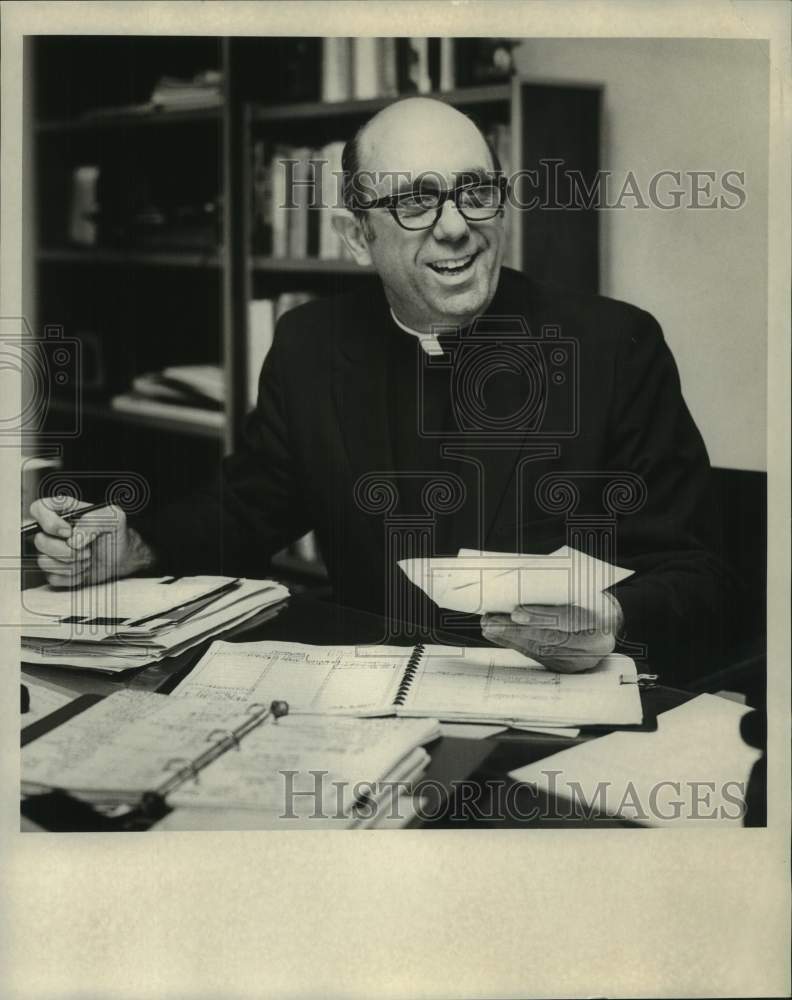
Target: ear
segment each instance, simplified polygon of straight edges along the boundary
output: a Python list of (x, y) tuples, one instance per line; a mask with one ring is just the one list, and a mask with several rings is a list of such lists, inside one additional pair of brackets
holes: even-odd
[(347, 210), (343, 210), (333, 216), (332, 223), (334, 229), (347, 247), (358, 265), (363, 266), (372, 265), (372, 260), (369, 248), (369, 242), (363, 229), (363, 225), (357, 216)]

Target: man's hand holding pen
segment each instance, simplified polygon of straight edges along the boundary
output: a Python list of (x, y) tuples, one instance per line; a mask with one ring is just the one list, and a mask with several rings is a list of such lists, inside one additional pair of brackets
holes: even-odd
[(40, 527), (33, 540), (38, 553), (38, 565), (46, 575), (47, 581), (53, 587), (78, 587), (132, 574), (153, 564), (154, 555), (135, 530), (129, 527), (124, 510), (114, 505), (94, 505), (68, 497), (48, 497), (37, 500), (31, 505), (30, 514)]

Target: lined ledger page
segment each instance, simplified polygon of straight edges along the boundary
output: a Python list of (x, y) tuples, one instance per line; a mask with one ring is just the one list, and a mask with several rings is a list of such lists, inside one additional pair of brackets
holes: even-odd
[(368, 790), (362, 786), (383, 780), (418, 747), (440, 734), (436, 720), (366, 719), (289, 715), (273, 724), (265, 724), (254, 730), (241, 741), (239, 749), (219, 757), (201, 772), (199, 782), (189, 780), (168, 798), (171, 805), (263, 809), (279, 815), (285, 808), (309, 816), (318, 811), (346, 814), (357, 796)]
[(214, 643), (189, 675), (173, 692), (171, 697), (185, 696), (267, 704), (276, 698), (288, 701), (291, 713), (300, 712), (364, 715), (392, 715), (394, 699), (412, 651), (411, 647), (319, 646), (287, 642), (228, 643), (219, 641)]
[(21, 763), (23, 786), (59, 787), (70, 791), (88, 793), (109, 792), (108, 798), (124, 800), (156, 787), (176, 769), (194, 760), (231, 730), (250, 718), (243, 705), (174, 698), (150, 692), (124, 690), (116, 692), (22, 748)]
[(602, 724), (624, 725), (639, 724), (643, 718), (637, 683), (621, 683), (622, 678), (633, 681), (636, 673), (633, 661), (619, 654), (610, 654), (592, 670), (577, 674), (555, 673), (514, 650), (490, 648), (460, 648), (428, 645), (399, 714), (430, 715), (449, 720), (478, 718), (489, 721), (510, 720), (561, 725)]

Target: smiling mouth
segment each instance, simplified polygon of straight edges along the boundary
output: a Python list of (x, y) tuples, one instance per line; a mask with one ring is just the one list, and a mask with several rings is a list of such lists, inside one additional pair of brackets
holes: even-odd
[(481, 251), (477, 251), (462, 257), (451, 258), (430, 262), (427, 266), (440, 275), (456, 275), (461, 274), (470, 269)]

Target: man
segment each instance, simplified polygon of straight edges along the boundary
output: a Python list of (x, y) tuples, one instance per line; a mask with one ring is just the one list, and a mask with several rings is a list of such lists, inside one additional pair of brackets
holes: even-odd
[[(44, 529), (36, 537), (40, 565), (54, 585), (73, 585), (141, 571), (260, 573), (270, 555), (308, 530), (315, 529), (338, 601), (379, 611), (409, 607), (395, 561), (410, 550), (410, 526), (424, 526), (424, 554), (454, 554), (461, 548), (550, 553), (569, 540), (567, 513), (583, 524), (615, 523), (614, 559), (636, 573), (612, 589), (597, 609), (524, 607), (482, 618), (486, 638), (536, 656), (554, 670), (587, 670), (613, 649), (617, 635), (647, 647), (649, 662), (666, 668), (664, 679), (683, 679), (722, 633), (722, 569), (701, 541), (700, 522), (709, 464), (704, 445), (681, 397), (676, 367), (653, 317), (627, 304), (540, 286), (525, 275), (503, 268), (505, 189), (485, 139), (469, 119), (446, 104), (423, 97), (399, 101), (374, 116), (345, 151), (345, 206), (336, 226), (359, 265), (371, 264), (379, 277), (361, 292), (299, 307), (282, 318), (259, 381), (259, 398), (238, 451), (225, 461), (219, 487), (133, 527), (120, 514), (114, 531), (92, 534), (90, 513), (73, 533), (51, 500), (34, 504), (31, 512)], [(558, 488), (575, 498), (568, 511), (558, 508)], [(541, 346), (544, 330), (557, 339)]]

